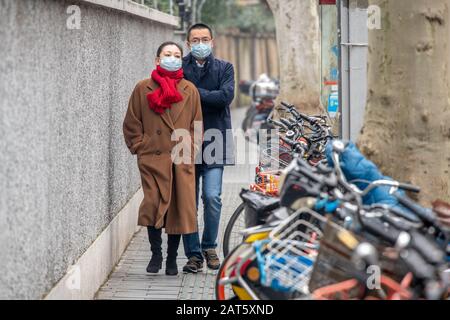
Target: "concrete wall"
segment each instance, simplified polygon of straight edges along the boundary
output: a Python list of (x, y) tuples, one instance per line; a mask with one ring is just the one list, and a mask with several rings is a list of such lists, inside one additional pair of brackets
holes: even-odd
[[(122, 124), (129, 96), (137, 81), (149, 75), (157, 46), (163, 41), (173, 39), (173, 26), (121, 10), (107, 8), (108, 2), (124, 7), (127, 1), (0, 0), (0, 299), (40, 299), (65, 275), (67, 270), (87, 249), (141, 186), (135, 159), (130, 155), (122, 137)], [(78, 5), (81, 10), (81, 29), (69, 30), (66, 25), (68, 5)]]

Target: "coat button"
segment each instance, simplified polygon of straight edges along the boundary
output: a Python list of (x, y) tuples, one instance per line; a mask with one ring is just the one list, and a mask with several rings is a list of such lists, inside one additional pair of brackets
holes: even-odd
[(161, 130), (157, 130), (156, 133), (159, 135), (161, 135), (162, 131), (161, 133)]
[(159, 151), (156, 151), (156, 155), (159, 155), (157, 156), (161, 155), (161, 151), (157, 150)]

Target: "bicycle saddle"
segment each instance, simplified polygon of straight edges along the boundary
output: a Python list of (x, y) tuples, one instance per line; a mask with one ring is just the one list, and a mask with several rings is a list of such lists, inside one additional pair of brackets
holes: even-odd
[(280, 206), (280, 202), (278, 198), (276, 198), (264, 195), (258, 192), (251, 191), (247, 189), (242, 189), (240, 193), (241, 198), (246, 204), (248, 206), (254, 210), (258, 213), (275, 210)]
[(433, 209), (433, 210), (436, 214), (439, 222), (444, 226), (448, 228), (450, 228), (450, 204), (445, 202), (441, 200), (437, 200), (432, 203)]

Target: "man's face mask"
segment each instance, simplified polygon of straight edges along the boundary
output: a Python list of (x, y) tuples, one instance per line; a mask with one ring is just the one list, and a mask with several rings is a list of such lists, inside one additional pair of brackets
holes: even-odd
[(194, 57), (199, 60), (202, 60), (206, 58), (211, 54), (212, 50), (211, 43), (204, 43), (200, 42), (202, 43), (195, 44), (191, 46), (191, 52)]
[(164, 69), (168, 71), (173, 71), (171, 72), (177, 71), (182, 68), (182, 63), (181, 59), (174, 56), (169, 56), (171, 57), (162, 57), (160, 60), (160, 66)]

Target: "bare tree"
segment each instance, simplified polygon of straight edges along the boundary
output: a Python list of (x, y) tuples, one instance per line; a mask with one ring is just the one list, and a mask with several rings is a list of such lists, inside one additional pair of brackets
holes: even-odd
[(450, 30), (449, 22), (450, 12), (450, 0), (370, 0), (371, 4), (381, 7), (382, 19), (381, 30), (371, 30), (369, 36), (369, 61), (368, 102), (363, 130), (359, 142), (362, 151), (381, 167), (382, 171), (401, 181), (410, 181), (424, 188), (419, 199), (425, 206), (438, 197), (449, 202), (450, 198), (449, 186), (450, 182)]
[(279, 100), (284, 100), (296, 105), (302, 111), (315, 114), (324, 112), (320, 102), (320, 30), (319, 25), (318, 0), (266, 0), (274, 15), (280, 63), (280, 71), (281, 91)]

